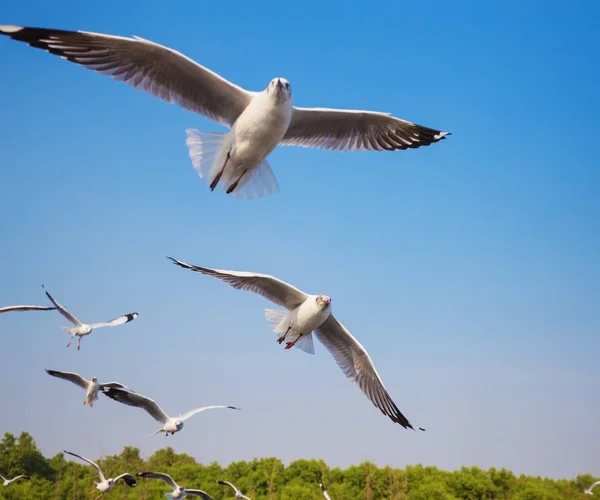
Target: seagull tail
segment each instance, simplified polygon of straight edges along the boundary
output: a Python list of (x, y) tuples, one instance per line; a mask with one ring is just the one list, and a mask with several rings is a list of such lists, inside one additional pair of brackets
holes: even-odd
[(225, 133), (209, 132), (205, 132), (194, 129), (185, 129), (188, 136), (186, 143), (189, 149), (189, 155), (194, 168), (200, 177), (209, 184), (213, 181), (222, 166), (215, 162), (220, 155), (225, 136)]
[(70, 335), (72, 335), (71, 330), (71, 328), (66, 326), (60, 325), (61, 329)]
[(162, 432), (163, 432), (163, 428), (161, 428), (157, 430), (154, 432), (150, 434), (152, 435), (156, 435)]

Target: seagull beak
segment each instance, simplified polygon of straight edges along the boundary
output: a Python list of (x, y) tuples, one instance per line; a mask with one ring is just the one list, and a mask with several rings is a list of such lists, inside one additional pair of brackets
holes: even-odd
[(283, 88), (283, 84), (282, 84), (280, 79), (277, 79), (277, 85), (279, 89), (282, 89)]

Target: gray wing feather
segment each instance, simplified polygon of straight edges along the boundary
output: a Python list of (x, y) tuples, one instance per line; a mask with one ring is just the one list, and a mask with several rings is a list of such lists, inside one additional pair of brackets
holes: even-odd
[(136, 312), (132, 312), (134, 313), (129, 313), (119, 317), (109, 320), (109, 321), (91, 324), (89, 326), (92, 328), (96, 328), (116, 326), (122, 325), (135, 319), (140, 315)]
[(96, 463), (89, 459), (66, 450), (63, 450), (64, 453), (71, 455), (80, 459), (88, 463), (94, 467), (99, 475), (101, 481), (105, 481), (105, 477), (101, 469)]
[(165, 482), (169, 486), (174, 489), (178, 487), (178, 485), (172, 478), (172, 477), (167, 474), (163, 473), (151, 472), (141, 472), (136, 474), (137, 476), (151, 479), (159, 479)]
[(175, 103), (188, 110), (199, 113), (219, 123), (231, 126), (246, 107), (252, 98), (252, 94), (204, 67), (177, 51), (139, 37), (130, 38), (90, 32), (15, 26), (0, 26), (0, 33), (73, 62), (147, 92), (169, 103)]
[(62, 315), (69, 321), (76, 326), (80, 326), (82, 323), (75, 317), (71, 314), (59, 303), (53, 298), (45, 288), (43, 284), (42, 287), (48, 299), (53, 303), (56, 308), (60, 313)]
[(382, 113), (366, 111), (344, 110), (321, 108), (294, 108), (291, 122), (280, 144), (326, 149), (340, 151), (363, 150), (379, 151), (390, 150), (402, 150), (426, 146), (444, 139), (449, 133), (425, 127)]
[(237, 271), (220, 270), (200, 267), (179, 261), (171, 257), (166, 257), (175, 264), (183, 268), (218, 278), (239, 290), (251, 291), (264, 297), (274, 303), (289, 310), (293, 310), (303, 303), (308, 297), (308, 295), (289, 284), (270, 275)]
[(138, 393), (125, 391), (114, 388), (110, 388), (103, 392), (108, 397), (126, 405), (141, 408), (148, 412), (154, 419), (163, 424), (170, 418), (158, 405), (158, 404), (151, 399)]
[(55, 307), (42, 306), (30, 305), (15, 305), (11, 306), (7, 306), (0, 308), (0, 314), (10, 312), (15, 312), (20, 311), (18, 312), (33, 311), (42, 311), (55, 310)]
[(185, 491), (186, 495), (194, 496), (202, 498), (204, 500), (213, 500), (213, 499), (210, 495), (205, 492), (201, 490), (187, 489), (186, 487)]
[(89, 385), (90, 381), (78, 374), (73, 372), (65, 372), (53, 370), (46, 369), (46, 371), (49, 375), (69, 381), (73, 383), (86, 390), (87, 390)]
[(315, 331), (316, 336), (324, 346), (328, 349), (348, 379), (354, 382), (374, 405), (394, 422), (399, 424), (406, 428), (414, 429), (408, 420), (401, 412), (393, 401), (383, 384), (366, 350), (334, 316), (330, 315), (326, 321)]

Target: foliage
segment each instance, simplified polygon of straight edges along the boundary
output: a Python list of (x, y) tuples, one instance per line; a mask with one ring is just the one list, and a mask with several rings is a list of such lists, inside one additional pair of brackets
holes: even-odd
[[(296, 460), (286, 467), (278, 458), (265, 458), (231, 463), (225, 468), (214, 462), (207, 465), (198, 464), (190, 455), (176, 453), (171, 447), (158, 450), (145, 461), (137, 448), (126, 446), (120, 454), (100, 459), (98, 463), (108, 478), (126, 472), (156, 471), (168, 473), (180, 484), (187, 487), (203, 489), (216, 500), (233, 499), (232, 490), (216, 483), (220, 479), (230, 480), (253, 500), (323, 500), (318, 483), (323, 482), (333, 500), (488, 500), (563, 500), (589, 498), (582, 491), (597, 479), (588, 474), (579, 476), (572, 480), (556, 480), (521, 475), (517, 477), (510, 471), (492, 468), (486, 471), (477, 467), (462, 467), (459, 471), (449, 472), (428, 466), (414, 465), (402, 470), (389, 467), (380, 468), (368, 462), (344, 469), (330, 468), (321, 460)], [(0, 474), (9, 478), (25, 472), (31, 476), (31, 481), (20, 481), (0, 490), (0, 499), (13, 500), (93, 500), (97, 495), (88, 495), (93, 489), (98, 478), (93, 468), (77, 461), (65, 460), (62, 452), (51, 458), (44, 457), (37, 448), (34, 439), (27, 433), (22, 433), (18, 439), (7, 433), (0, 443)], [(103, 498), (119, 500), (135, 499), (146, 500), (162, 499), (169, 490), (162, 481), (139, 479), (137, 488), (129, 488), (121, 481)]]

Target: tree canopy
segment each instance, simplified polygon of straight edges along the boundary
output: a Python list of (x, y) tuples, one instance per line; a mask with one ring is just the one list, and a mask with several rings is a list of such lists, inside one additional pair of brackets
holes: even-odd
[[(231, 462), (226, 468), (215, 462), (208, 464), (199, 464), (189, 455), (177, 453), (169, 447), (156, 451), (148, 460), (141, 457), (139, 449), (126, 445), (120, 454), (96, 460), (108, 478), (127, 472), (134, 474), (144, 471), (163, 472), (171, 475), (180, 485), (204, 490), (216, 500), (233, 499), (233, 490), (216, 482), (221, 479), (231, 481), (253, 500), (321, 500), (323, 496), (319, 487), (320, 482), (325, 484), (332, 500), (488, 500), (563, 500), (589, 498), (582, 491), (598, 478), (585, 473), (573, 479), (552, 479), (522, 475), (518, 476), (505, 469), (466, 467), (451, 472), (420, 464), (400, 469), (389, 467), (378, 467), (368, 461), (345, 469), (330, 468), (321, 460), (297, 460), (286, 466), (277, 458), (256, 458), (250, 461)], [(24, 431), (19, 437), (6, 433), (0, 444), (0, 474), (8, 478), (25, 473), (32, 478), (28, 481), (18, 481), (5, 488), (0, 488), (0, 498), (10, 500), (88, 500), (96, 496), (87, 496), (94, 488), (98, 477), (93, 467), (75, 461), (65, 460), (62, 452), (50, 458), (44, 457), (38, 449), (32, 436)], [(138, 478), (138, 486), (130, 489), (121, 481), (103, 498), (116, 500), (137, 499), (145, 500), (162, 499), (169, 489), (162, 481)]]

